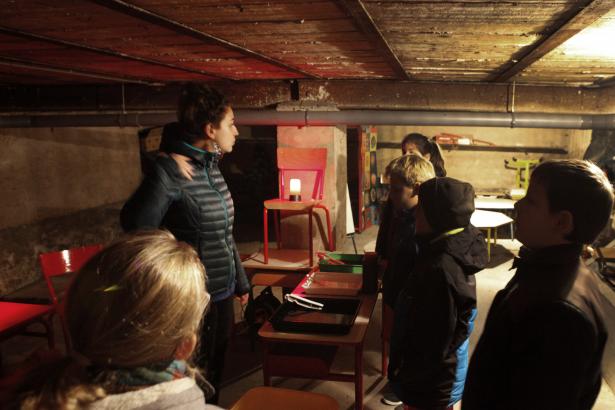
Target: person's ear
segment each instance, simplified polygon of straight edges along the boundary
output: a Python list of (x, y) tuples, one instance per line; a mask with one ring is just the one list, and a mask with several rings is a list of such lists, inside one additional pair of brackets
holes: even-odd
[(420, 185), (419, 183), (415, 183), (412, 187), (413, 191), (412, 196), (418, 196)]
[(204, 129), (203, 129), (205, 137), (212, 140), (216, 139), (215, 138), (215, 135), (214, 130), (215, 132), (215, 127), (211, 124), (213, 123), (208, 123), (204, 125)]
[(192, 354), (195, 348), (197, 343), (197, 337), (194, 333), (189, 336), (182, 339), (176, 349), (173, 357), (177, 360), (185, 360), (189, 358)]
[(564, 210), (558, 212), (555, 221), (557, 230), (561, 233), (563, 237), (567, 237), (574, 229), (574, 220), (573, 216), (570, 211)]

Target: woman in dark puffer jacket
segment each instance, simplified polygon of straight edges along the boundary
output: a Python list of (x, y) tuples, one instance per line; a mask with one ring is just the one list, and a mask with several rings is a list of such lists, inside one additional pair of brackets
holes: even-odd
[(233, 111), (228, 102), (219, 92), (210, 87), (196, 84), (188, 84), (182, 91), (178, 108), (178, 122), (169, 124), (164, 127), (161, 150), (169, 154), (157, 157), (151, 172), (147, 174), (140, 186), (124, 206), (121, 215), (122, 227), (127, 230), (167, 228), (179, 239), (192, 245), (196, 250), (207, 271), (207, 286), (213, 302), (207, 315), (203, 329), (205, 343), (197, 358), (197, 363), (206, 368), (208, 379), (216, 389), (216, 394), (208, 401), (216, 404), (226, 348), (234, 320), (233, 295), (239, 298), (244, 305), (247, 301), (250, 286), (242, 266), (233, 236), (234, 207), (230, 193), (218, 166), (221, 156), (232, 151), (238, 132), (234, 124)]

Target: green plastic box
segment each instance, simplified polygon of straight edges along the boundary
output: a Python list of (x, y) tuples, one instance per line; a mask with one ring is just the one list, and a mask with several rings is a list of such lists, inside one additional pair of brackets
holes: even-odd
[(332, 259), (344, 262), (344, 264), (332, 264), (326, 258), (319, 260), (319, 267), (321, 272), (338, 272), (362, 274), (363, 272), (363, 254), (348, 254), (333, 252), (327, 252), (326, 254)]

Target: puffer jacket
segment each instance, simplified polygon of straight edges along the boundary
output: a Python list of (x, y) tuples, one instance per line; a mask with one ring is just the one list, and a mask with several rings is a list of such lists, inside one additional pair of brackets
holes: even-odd
[(164, 132), (165, 150), (189, 157), (195, 171), (192, 182), (181, 175), (173, 158), (162, 156), (157, 157), (151, 171), (145, 178), (137, 190), (126, 203), (121, 212), (121, 223), (124, 230), (165, 228), (174, 234), (176, 238), (192, 245), (196, 250), (206, 269), (208, 290), (214, 302), (225, 299), (233, 294), (241, 295), (249, 292), (249, 283), (245, 274), (233, 236), (234, 207), (230, 193), (218, 166), (218, 157), (214, 154), (201, 150), (181, 141), (176, 134), (182, 131), (175, 123), (166, 126)]
[(483, 269), (487, 262), (487, 251), (483, 234), (471, 225), (458, 233), (433, 237), (417, 236), (419, 255), (396, 302), (394, 323), (390, 348), (389, 378), (392, 389), (405, 404), (420, 408), (449, 407), (461, 399), (467, 367), (468, 341), (476, 314), (476, 288), (474, 274)]
[(507, 286), (496, 295), (487, 317), (484, 330), (473, 354), (469, 369), (466, 390), (462, 402), (464, 410), (492, 409), (497, 410), (537, 410), (550, 409), (591, 410), (601, 388), (601, 363), (607, 338), (607, 332), (604, 321), (603, 298), (599, 291), (598, 278), (580, 260), (582, 246), (574, 244), (554, 246), (535, 251), (523, 248), (512, 266), (518, 270)]

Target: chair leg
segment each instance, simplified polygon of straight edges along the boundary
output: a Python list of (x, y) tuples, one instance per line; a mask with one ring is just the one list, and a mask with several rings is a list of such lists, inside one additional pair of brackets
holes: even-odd
[(42, 317), (41, 322), (45, 329), (47, 336), (47, 340), (49, 349), (54, 349), (55, 347), (55, 335), (53, 325), (53, 314), (50, 314), (47, 318), (43, 318)]
[(71, 352), (72, 349), (72, 345), (69, 333), (68, 332), (68, 327), (65, 318), (62, 314), (58, 314), (62, 328), (64, 339), (65, 345), (65, 349), (67, 354)]
[(275, 212), (274, 210), (274, 224), (276, 237), (277, 249), (281, 249), (281, 235), (280, 228), (281, 212), (280, 210), (276, 210)]
[(335, 239), (332, 233), (332, 229), (331, 222), (330, 213), (328, 209), (329, 208), (323, 207), (326, 216), (327, 230), (329, 245), (329, 251), (334, 251), (335, 249)]
[(309, 209), (308, 214), (309, 223), (308, 221), (309, 248), (309, 266), (312, 267), (313, 265), (313, 209)]
[[(381, 333), (381, 375), (386, 378), (387, 372), (387, 358), (388, 354), (387, 349), (387, 342), (384, 334), (385, 330), (386, 329), (382, 328)], [(383, 326), (385, 318), (384, 317), (385, 315), (384, 310), (384, 306), (382, 306), (382, 314), (381, 323)]]
[(269, 246), (268, 237), (268, 211), (266, 207), (264, 207), (263, 212), (263, 225), (264, 237), (263, 246), (264, 264), (268, 264), (268, 244)]
[(335, 249), (335, 238), (333, 237), (332, 230), (331, 220), (330, 216), (330, 212), (328, 208), (324, 206), (320, 205), (316, 205), (315, 208), (319, 208), (324, 210), (326, 219), (327, 229), (327, 242), (328, 240), (327, 246), (329, 251), (334, 251)]
[(254, 352), (255, 350), (256, 341), (257, 337), (258, 329), (255, 325), (255, 318), (253, 306), (254, 302), (253, 287), (252, 285), (249, 292), (249, 298), (248, 303), (252, 308), (248, 310), (247, 308), (245, 318), (247, 323), (249, 335), (251, 351)]

